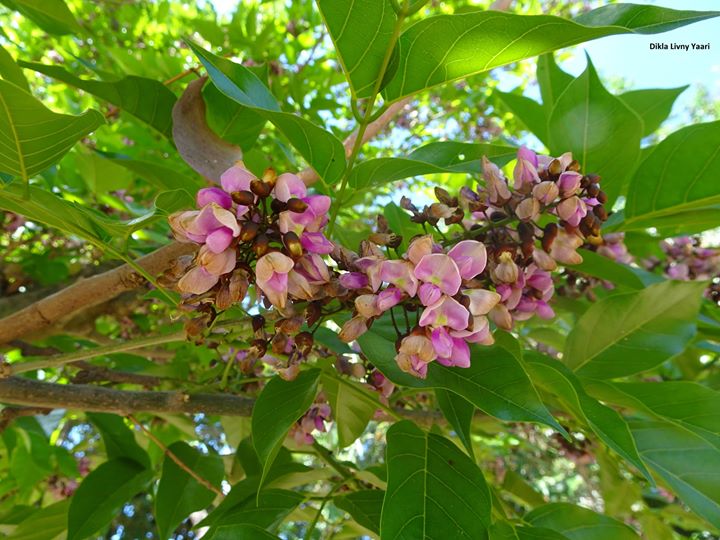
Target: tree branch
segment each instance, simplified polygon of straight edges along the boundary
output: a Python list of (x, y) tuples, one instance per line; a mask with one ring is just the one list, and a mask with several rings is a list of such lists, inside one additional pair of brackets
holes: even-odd
[[(0, 344), (4, 344), (12, 340), (23, 337), (47, 328), (85, 308), (97, 305), (112, 299), (123, 292), (137, 288), (145, 283), (145, 279), (128, 265), (125, 264), (111, 270), (86, 279), (81, 279), (66, 288), (0, 320)], [(193, 253), (197, 249), (197, 245), (174, 242), (138, 259), (138, 264), (151, 274), (157, 275), (167, 269), (172, 262), (182, 255)]]

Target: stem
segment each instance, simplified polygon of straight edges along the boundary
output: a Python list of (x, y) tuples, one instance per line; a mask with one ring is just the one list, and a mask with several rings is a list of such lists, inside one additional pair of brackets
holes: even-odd
[(151, 346), (174, 342), (184, 341), (186, 338), (185, 330), (179, 332), (118, 343), (59, 355), (52, 356), (41, 359), (18, 363), (10, 364), (7, 376), (40, 369), (44, 369), (56, 367), (75, 362), (92, 358), (103, 355), (134, 350)]
[(348, 480), (354, 477), (354, 475), (350, 470), (335, 459), (330, 450), (326, 448), (316, 441), (314, 441), (312, 446), (319, 458), (340, 474), (344, 481)]
[(358, 397), (371, 404), (381, 409), (396, 420), (401, 420), (404, 418), (390, 407), (375, 399), (364, 391), (335, 373), (327, 372), (327, 375), (331, 377), (339, 383), (353, 390)]
[(343, 481), (335, 484), (332, 488), (328, 493), (328, 494), (320, 499), (321, 503), (319, 508), (312, 521), (309, 523), (308, 528), (304, 537), (304, 540), (310, 540), (324, 508), (329, 500), (330, 500), (336, 491), (346, 483)]
[[(328, 225), (328, 233), (331, 237), (333, 231), (336, 219), (347, 187), (348, 181), (353, 169), (356, 160), (363, 143), (363, 137), (365, 132), (373, 117), (372, 110), (374, 106), (387, 69), (391, 59), (394, 48), (399, 37), (403, 23), (407, 14), (406, 8), (399, 11), (397, 20), (394, 26), (393, 32), (389, 41), (373, 90), (363, 114), (362, 120), (358, 127), (357, 136), (350, 154), (347, 167), (342, 179), (337, 199), (338, 203), (333, 206)], [(353, 104), (354, 111), (357, 107)]]
[(132, 415), (128, 415), (127, 418), (129, 419), (142, 430), (147, 437), (154, 443), (171, 459), (183, 470), (207, 489), (224, 498), (224, 493), (219, 489), (207, 480), (200, 476), (183, 462), (145, 427)]

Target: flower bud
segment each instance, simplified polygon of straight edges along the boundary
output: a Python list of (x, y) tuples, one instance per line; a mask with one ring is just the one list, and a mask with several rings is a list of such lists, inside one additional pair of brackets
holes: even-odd
[(279, 214), (284, 211), (288, 210), (287, 204), (279, 199), (273, 198), (270, 204), (271, 211), (275, 214)]
[(364, 317), (359, 315), (352, 318), (344, 324), (339, 334), (339, 338), (343, 341), (347, 343), (354, 341), (368, 330), (367, 319)]
[(548, 166), (548, 172), (552, 175), (556, 175), (554, 176), (560, 175), (563, 171), (563, 166), (559, 159), (553, 159)]
[(306, 331), (297, 334), (294, 339), (296, 345), (303, 355), (307, 356), (312, 349), (314, 341), (313, 335)]
[(498, 263), (494, 270), (495, 277), (500, 281), (507, 283), (514, 283), (518, 280), (519, 274), (519, 269), (513, 260), (512, 255), (506, 251), (501, 253), (499, 257)]
[(293, 232), (291, 231), (284, 234), (282, 238), (283, 245), (284, 245), (289, 255), (294, 258), (300, 258), (303, 254), (303, 249), (302, 244), (298, 236)]
[(428, 210), (428, 214), (434, 219), (438, 220), (442, 218), (446, 218), (451, 217), (453, 213), (452, 209), (448, 206), (444, 204), (440, 203), (434, 203), (429, 206)]
[(296, 198), (290, 198), (287, 202), (287, 209), (294, 213), (302, 213), (308, 208), (308, 204), (300, 199)]
[(265, 318), (261, 315), (256, 315), (252, 317), (251, 321), (253, 332), (256, 333), (264, 329), (265, 323)]
[(576, 172), (568, 171), (561, 174), (557, 182), (560, 192), (563, 197), (569, 197), (576, 194), (581, 184), (582, 175)]
[(513, 321), (512, 316), (507, 308), (504, 304), (500, 303), (492, 308), (488, 315), (495, 325), (500, 328), (506, 330), (511, 330), (513, 325)]
[(403, 209), (411, 212), (415, 214), (419, 212), (419, 209), (414, 205), (410, 199), (404, 196), (402, 196), (400, 201), (400, 205)]
[(541, 269), (547, 271), (553, 271), (557, 269), (557, 264), (555, 261), (545, 250), (535, 249), (532, 255), (534, 263)]
[(533, 221), (539, 216), (540, 204), (536, 198), (526, 198), (518, 204), (518, 205), (515, 209), (515, 213), (518, 218), (523, 221)]
[(290, 335), (297, 333), (300, 329), (304, 321), (303, 317), (299, 316), (296, 316), (279, 319), (275, 324), (275, 328), (283, 333)]
[(269, 250), (269, 239), (265, 234), (261, 234), (255, 238), (252, 248), (257, 257), (261, 257), (266, 254)]
[(251, 221), (247, 221), (242, 224), (241, 231), (238, 239), (242, 242), (249, 242), (253, 240), (257, 235), (259, 228), (259, 224)]
[(435, 196), (439, 202), (448, 206), (453, 207), (458, 206), (458, 201), (457, 197), (451, 197), (449, 193), (444, 189), (440, 187), (436, 186), (434, 189)]
[(549, 205), (559, 196), (559, 189), (556, 183), (551, 181), (544, 181), (534, 186), (532, 193), (533, 197), (539, 201), (542, 205)]
[(231, 194), (232, 200), (237, 204), (244, 206), (252, 206), (255, 202), (255, 195), (250, 191), (236, 191)]
[(274, 188), (278, 177), (276, 171), (272, 168), (267, 168), (263, 174), (262, 181), (269, 185), (270, 189)]
[(543, 237), (541, 242), (543, 249), (547, 252), (549, 252), (552, 246), (553, 242), (557, 236), (558, 232), (558, 227), (556, 223), (548, 223), (545, 227)]
[(607, 220), (608, 219), (608, 215), (606, 210), (605, 210), (604, 206), (600, 205), (598, 205), (593, 208), (593, 212), (596, 217), (601, 221), (603, 222)]
[(256, 195), (261, 198), (265, 198), (269, 196), (272, 190), (272, 186), (269, 184), (260, 180), (255, 179), (251, 181), (250, 186), (251, 191)]

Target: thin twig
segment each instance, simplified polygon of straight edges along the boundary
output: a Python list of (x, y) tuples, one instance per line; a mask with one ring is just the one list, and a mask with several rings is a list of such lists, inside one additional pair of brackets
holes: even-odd
[(224, 497), (224, 493), (210, 482), (199, 475), (189, 467), (158, 439), (141, 423), (132, 415), (127, 415), (128, 420), (129, 419), (142, 430), (147, 437), (154, 443), (171, 459), (182, 469), (192, 477), (199, 483), (217, 495)]

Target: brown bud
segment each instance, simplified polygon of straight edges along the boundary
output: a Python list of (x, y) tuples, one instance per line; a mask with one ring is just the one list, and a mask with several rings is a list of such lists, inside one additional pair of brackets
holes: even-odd
[(282, 242), (289, 254), (293, 258), (300, 258), (303, 254), (303, 248), (300, 240), (296, 233), (291, 231), (284, 234), (282, 238)]
[(449, 192), (444, 189), (440, 187), (436, 186), (434, 190), (435, 195), (438, 201), (441, 203), (451, 207), (458, 207), (458, 201), (457, 197), (450, 196)]
[(252, 317), (251, 321), (253, 332), (257, 333), (258, 332), (264, 329), (265, 323), (265, 318), (261, 315), (256, 315)]
[(543, 248), (546, 252), (550, 252), (553, 243), (558, 233), (558, 228), (557, 224), (553, 223), (549, 223), (544, 227), (543, 235), (541, 243)]
[(456, 208), (451, 217), (445, 218), (446, 225), (461, 223), (464, 217), (464, 211), (460, 208)]
[(401, 196), (400, 204), (401, 208), (414, 213), (418, 213), (419, 209), (412, 203), (410, 199), (404, 196), (402, 198)]
[(557, 159), (553, 159), (550, 163), (548, 167), (548, 170), (551, 175), (558, 175), (562, 173), (563, 171), (561, 162)]
[(600, 190), (596, 197), (598, 201), (602, 204), (608, 203), (607, 202), (607, 196), (605, 192), (601, 191)]
[(264, 171), (262, 179), (263, 182), (269, 185), (270, 189), (274, 188), (277, 178), (277, 173), (273, 168), (269, 168)]
[(598, 205), (593, 208), (593, 212), (598, 219), (603, 222), (607, 220), (608, 216), (607, 212), (604, 207), (605, 206), (599, 205)]
[(526, 242), (530, 241), (531, 243), (534, 239), (534, 228), (532, 224), (526, 222), (522, 222), (518, 224), (517, 229), (518, 234), (521, 241)]
[(287, 203), (283, 202), (278, 199), (272, 199), (270, 206), (271, 209), (273, 213), (278, 214), (283, 211), (287, 210)]
[(272, 186), (265, 182), (256, 179), (251, 181), (250, 186), (251, 191), (260, 198), (264, 198), (270, 195), (272, 190)]
[(308, 207), (307, 203), (306, 203), (300, 199), (296, 198), (290, 198), (287, 202), (287, 209), (292, 212), (297, 213), (303, 213)]
[(231, 196), (235, 203), (244, 206), (250, 206), (254, 204), (255, 198), (254, 194), (250, 191), (238, 191), (232, 193)]
[(268, 237), (264, 234), (260, 234), (254, 240), (252, 248), (256, 256), (260, 257), (266, 254), (269, 250), (269, 241)]
[(251, 221), (245, 221), (242, 225), (239, 237), (240, 242), (249, 242), (253, 240), (257, 235), (259, 228), (259, 224)]
[(402, 243), (403, 237), (399, 235), (393, 234), (391, 234), (388, 242), (387, 245), (392, 248), (397, 249), (400, 245)]
[(578, 172), (580, 171), (580, 165), (578, 161), (573, 159), (567, 167), (568, 172), (569, 171)]
[(297, 333), (300, 329), (304, 321), (303, 317), (298, 316), (279, 319), (275, 324), (275, 328), (283, 333), (291, 335)]
[(600, 189), (598, 184), (593, 184), (587, 185), (587, 195), (590, 197), (596, 197), (599, 193)]
[(378, 214), (376, 218), (376, 228), (377, 232), (382, 233), (386, 233), (391, 232), (389, 229), (389, 225), (387, 220), (384, 215)]
[(387, 233), (371, 233), (368, 237), (369, 241), (373, 243), (380, 246), (386, 246), (389, 242), (392, 235)]
[(295, 337), (295, 343), (299, 350), (306, 356), (312, 349), (314, 341), (313, 335), (309, 332), (306, 331), (298, 333)]
[(321, 318), (322, 312), (321, 305), (317, 302), (312, 302), (306, 307), (305, 318), (306, 322), (308, 326), (312, 326)]
[(287, 334), (283, 333), (276, 333), (273, 337), (271, 341), (271, 350), (276, 354), (281, 354), (285, 353), (288, 343), (289, 339)]
[(503, 220), (507, 218), (506, 214), (502, 212), (493, 212), (490, 216), (490, 221), (497, 223), (498, 222)]
[(525, 260), (529, 259), (533, 256), (534, 250), (534, 243), (533, 239), (528, 241), (524, 241), (521, 245), (521, 251)]

